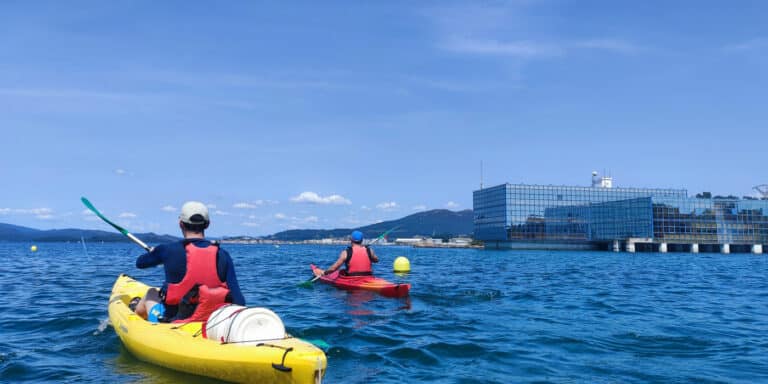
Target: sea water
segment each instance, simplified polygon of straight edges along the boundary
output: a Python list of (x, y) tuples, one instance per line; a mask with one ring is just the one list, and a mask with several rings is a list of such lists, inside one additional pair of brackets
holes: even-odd
[[(267, 307), (279, 314), (289, 332), (301, 338), (324, 341), (328, 364), (325, 383), (479, 383), (544, 382), (569, 383), (768, 382), (768, 255), (710, 254), (512, 251), (375, 247), (381, 261), (376, 267), (377, 276), (413, 285), (409, 299), (391, 299), (364, 292), (347, 292), (316, 283), (311, 289), (296, 286), (312, 277), (308, 265), (313, 262), (327, 268), (337, 257), (342, 247), (290, 245), (281, 246), (225, 245), (234, 259), (241, 287), (249, 306)], [(41, 243), (34, 254), (26, 243), (0, 243), (0, 378), (0, 382), (206, 383), (213, 381), (140, 362), (125, 350), (107, 321), (107, 303), (112, 284), (121, 272), (157, 286), (163, 279), (162, 268), (137, 270), (134, 263), (141, 250), (129, 243), (91, 243), (85, 253), (81, 243)], [(392, 262), (398, 255), (410, 259), (412, 271), (403, 277), (392, 274)]]

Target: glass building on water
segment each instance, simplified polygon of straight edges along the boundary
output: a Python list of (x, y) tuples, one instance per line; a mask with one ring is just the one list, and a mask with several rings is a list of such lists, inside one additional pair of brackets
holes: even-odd
[(768, 200), (759, 200), (728, 198), (690, 198), (685, 189), (613, 188), (610, 178), (602, 178), (600, 182), (593, 181), (593, 187), (504, 184), (475, 191), (473, 195), (475, 238), (484, 242), (487, 248), (552, 249), (624, 249), (633, 253), (636, 249), (660, 251), (716, 251), (728, 253), (732, 250), (761, 253), (764, 245), (768, 244)]

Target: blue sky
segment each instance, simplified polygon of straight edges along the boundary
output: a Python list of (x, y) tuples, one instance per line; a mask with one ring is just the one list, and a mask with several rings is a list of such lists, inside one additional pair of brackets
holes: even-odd
[(177, 210), (185, 200), (200, 200), (212, 207), (212, 235), (263, 235), (290, 228), (354, 227), (434, 208), (470, 209), (483, 160), (486, 185), (514, 183), (588, 185), (591, 171), (610, 171), (617, 186), (673, 187), (719, 194), (751, 195), (753, 185), (767, 183), (765, 147), (768, 136), (768, 2), (650, 1), (529, 1), (413, 2), (227, 2), (217, 3), (128, 1), (106, 2), (3, 2), (0, 6), (0, 128), (4, 144), (0, 156), (0, 222), (43, 228), (109, 228), (85, 213), (78, 197), (87, 196), (108, 215), (137, 232), (177, 233)]

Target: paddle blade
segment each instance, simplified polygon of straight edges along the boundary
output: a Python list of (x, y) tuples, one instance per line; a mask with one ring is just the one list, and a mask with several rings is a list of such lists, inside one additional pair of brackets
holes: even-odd
[(108, 219), (96, 209), (90, 201), (86, 197), (81, 197), (81, 201), (86, 207), (100, 218), (105, 222), (123, 234), (127, 236), (128, 235), (128, 231), (120, 226), (114, 223)]
[(312, 339), (308, 340), (304, 340), (312, 344), (321, 349), (326, 350), (330, 348), (329, 344), (323, 340), (319, 339)]
[(301, 283), (296, 286), (304, 288), (309, 288), (313, 286), (313, 283), (319, 279), (319, 276), (316, 276), (311, 279)]

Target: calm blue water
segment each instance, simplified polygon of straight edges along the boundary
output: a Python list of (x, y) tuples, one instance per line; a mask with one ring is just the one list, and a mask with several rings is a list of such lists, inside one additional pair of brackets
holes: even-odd
[[(467, 383), (520, 382), (600, 383), (693, 382), (768, 382), (768, 256), (703, 254), (619, 254), (604, 252), (537, 252), (418, 249), (380, 246), (376, 249), (382, 261), (377, 270), (382, 277), (413, 283), (411, 299), (389, 299), (367, 294), (351, 294), (322, 284), (306, 290), (295, 285), (311, 277), (307, 264), (314, 262), (327, 267), (337, 256), (341, 247), (319, 246), (229, 246), (249, 306), (268, 306), (281, 316), (290, 333), (309, 339), (321, 339), (329, 344), (326, 383), (392, 383), (413, 382)], [(211, 380), (178, 373), (140, 362), (126, 352), (111, 328), (106, 326), (106, 305), (113, 281), (121, 271), (155, 285), (163, 279), (161, 269), (137, 270), (133, 266), (140, 249), (130, 244), (89, 244), (87, 255), (80, 244), (39, 244), (40, 251), (31, 254), (28, 244), (0, 243), (0, 330), (0, 381), (203, 383)], [(402, 254), (410, 259), (413, 271), (405, 278), (390, 273), (393, 259)]]

